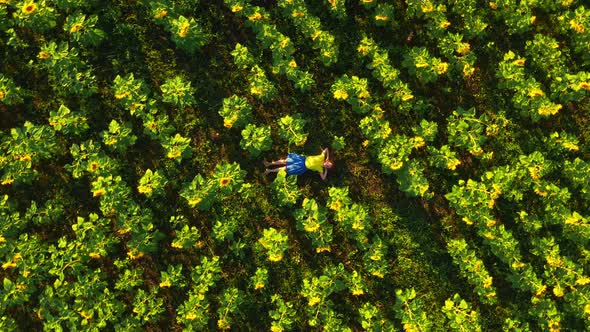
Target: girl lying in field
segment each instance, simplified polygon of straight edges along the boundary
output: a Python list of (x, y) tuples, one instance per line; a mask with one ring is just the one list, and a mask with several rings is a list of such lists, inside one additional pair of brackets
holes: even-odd
[(265, 175), (282, 170), (286, 171), (288, 175), (302, 175), (307, 169), (319, 172), (322, 180), (326, 180), (328, 169), (332, 169), (334, 165), (329, 156), (329, 151), (326, 147), (321, 154), (312, 156), (305, 156), (294, 153), (288, 153), (287, 158), (271, 162), (263, 161), (265, 167), (272, 166), (282, 166), (274, 169), (266, 169), (264, 173)]

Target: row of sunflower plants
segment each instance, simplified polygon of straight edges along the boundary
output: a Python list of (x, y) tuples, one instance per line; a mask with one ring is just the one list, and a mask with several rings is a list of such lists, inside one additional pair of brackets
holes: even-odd
[(529, 118), (534, 122), (547, 118), (558, 113), (564, 107), (560, 104), (557, 104), (550, 100), (544, 91), (542, 85), (531, 75), (527, 74), (525, 70), (525, 65), (526, 59), (518, 56), (513, 51), (508, 51), (503, 57), (496, 72), (496, 76), (500, 79), (499, 87), (512, 92), (512, 102), (515, 108), (519, 110), (523, 117)]
[(249, 83), (249, 88), (250, 94), (264, 102), (272, 101), (276, 95), (277, 91), (275, 84), (268, 79), (264, 70), (258, 65), (257, 61), (249, 51), (247, 47), (237, 43), (234, 50), (231, 53), (234, 59), (234, 63), (239, 69), (248, 71), (247, 80)]
[(590, 61), (590, 56), (587, 51), (590, 46), (590, 9), (581, 4), (581, 5), (572, 10), (569, 10), (562, 15), (558, 16), (557, 19), (558, 25), (562, 33), (569, 38), (572, 48), (576, 55), (580, 56), (584, 64), (588, 64)]
[[(177, 310), (176, 321), (188, 330), (202, 330), (206, 328), (210, 317), (210, 305), (208, 293), (216, 284), (221, 277), (222, 272), (218, 256), (209, 257), (205, 256), (201, 260), (201, 264), (192, 269), (190, 276), (192, 282), (192, 286), (188, 292), (188, 298), (178, 306)], [(222, 312), (217, 324), (220, 328), (228, 326), (231, 327), (231, 316), (224, 316)]]
[(590, 73), (583, 71), (572, 73), (569, 68), (571, 68), (564, 55), (557, 40), (551, 37), (539, 33), (534, 36), (533, 40), (527, 40), (525, 50), (528, 57), (531, 61), (532, 67), (540, 72), (545, 74), (550, 83), (550, 97), (563, 103), (574, 102), (578, 102), (590, 95)]
[(325, 330), (338, 331), (352, 331), (349, 327), (345, 326), (341, 314), (337, 313), (333, 308), (334, 302), (329, 298), (332, 294), (341, 292), (349, 287), (346, 276), (347, 274), (342, 263), (337, 266), (327, 266), (319, 277), (312, 275), (305, 276), (302, 283), (301, 294), (307, 302), (307, 306), (305, 308), (305, 312), (307, 316), (307, 322), (310, 327), (320, 327)]
[(334, 36), (330, 33), (322, 29), (320, 19), (310, 14), (303, 0), (279, 0), (278, 5), (282, 10), (285, 16), (287, 16), (293, 23), (298, 32), (312, 40), (312, 48), (319, 50), (319, 55), (320, 59), (324, 65), (329, 66), (337, 62), (339, 53)]
[(367, 80), (354, 76), (350, 77), (345, 74), (331, 86), (331, 91), (335, 99), (344, 100), (358, 113), (371, 113), (359, 121), (359, 127), (366, 139), (362, 146), (371, 146), (372, 150), (382, 167), (382, 171), (387, 174), (396, 174), (398, 183), (401, 190), (412, 196), (418, 196), (427, 197), (433, 194), (428, 192), (429, 184), (424, 174), (424, 166), (416, 160), (411, 160), (410, 155), (413, 149), (418, 149), (426, 145), (426, 139), (433, 139), (435, 135), (430, 135), (431, 128), (421, 129), (417, 132), (430, 134), (426, 138), (418, 135), (411, 137), (402, 134), (392, 135), (392, 131), (388, 121), (383, 120), (384, 111), (378, 104), (374, 104), (367, 88), (368, 86)]
[(477, 257), (475, 250), (470, 249), (467, 243), (464, 239), (449, 240), (447, 244), (447, 249), (452, 258), (454, 263), (459, 267), (460, 274), (467, 279), (469, 283), (473, 286), (481, 302), (492, 305), (497, 303), (496, 289), (493, 285), (493, 278), (489, 273), (486, 267), (481, 259)]
[(179, 48), (191, 54), (207, 44), (209, 37), (200, 23), (193, 17), (186, 17), (178, 13), (174, 4), (165, 0), (163, 1), (153, 1), (149, 2), (149, 13), (154, 23), (158, 24), (171, 34), (172, 40)]
[[(159, 111), (159, 106), (157, 100), (150, 96), (150, 92), (145, 83), (142, 79), (136, 79), (132, 72), (123, 77), (119, 75), (114, 79), (113, 86), (114, 97), (119, 103), (123, 107), (133, 116), (137, 117), (142, 121), (144, 128), (144, 133), (161, 144), (166, 153), (166, 158), (179, 162), (183, 159), (191, 156), (192, 152), (190, 145), (190, 139), (184, 137), (177, 133), (173, 136), (174, 128), (170, 123), (167, 115), (163, 112)], [(190, 82), (185, 80), (180, 77), (169, 78), (161, 87), (162, 93), (162, 101), (180, 107), (190, 106), (195, 102), (192, 96), (192, 88)]]
[(301, 70), (294, 58), (295, 48), (293, 43), (290, 38), (286, 36), (277, 29), (276, 25), (272, 23), (270, 15), (264, 8), (250, 4), (247, 0), (223, 0), (226, 5), (232, 12), (241, 17), (246, 19), (246, 26), (252, 28), (256, 34), (257, 39), (262, 43), (263, 47), (271, 50), (272, 54), (272, 69), (274, 74), (282, 74), (286, 75), (288, 79), (294, 83), (295, 87), (302, 91), (308, 91), (315, 82), (311, 73), (307, 71)]
[(409, 111), (415, 108), (416, 100), (414, 95), (407, 83), (403, 82), (400, 78), (400, 71), (391, 65), (388, 52), (384, 50), (372, 39), (365, 36), (361, 41), (357, 49), (360, 56), (369, 58), (370, 62), (367, 66), (371, 70), (374, 77), (381, 82), (383, 86), (387, 91), (387, 95), (391, 100), (393, 105), (397, 106), (400, 111)]
[[(508, 266), (511, 274), (509, 278), (513, 286), (519, 290), (532, 293), (531, 302), (533, 306), (529, 312), (530, 317), (535, 317), (539, 325), (550, 328), (558, 325), (564, 316), (558, 311), (556, 303), (546, 292), (547, 288), (546, 282), (539, 278), (532, 265), (523, 261), (523, 257), (519, 249), (520, 244), (513, 234), (495, 219), (492, 210), (496, 201), (502, 193), (507, 199), (518, 200), (522, 199), (522, 192), (518, 189), (509, 188), (527, 180), (525, 179), (518, 179), (517, 170), (512, 172), (500, 167), (494, 172), (488, 172), (482, 179), (482, 183), (471, 180), (459, 182), (459, 186), (454, 186), (452, 192), (446, 195), (452, 206), (468, 225), (475, 224), (479, 235), (484, 239), (484, 243), (488, 245), (494, 255)], [(523, 172), (537, 172), (538, 168), (528, 167)]]
[[(366, 272), (371, 275), (382, 279), (389, 272), (389, 267), (387, 259), (388, 245), (373, 230), (370, 216), (368, 210), (362, 205), (354, 202), (350, 199), (348, 187), (330, 187), (328, 191), (329, 197), (326, 205), (329, 210), (333, 211), (333, 217), (339, 230), (343, 233), (345, 237), (356, 242), (357, 247), (362, 255), (363, 265)], [(357, 292), (362, 292), (362, 283), (358, 282)]]
[(586, 328), (590, 327), (590, 278), (585, 274), (582, 266), (573, 260), (561, 254), (559, 245), (553, 236), (534, 238), (531, 242), (532, 246), (531, 253), (538, 257), (544, 261), (544, 276), (548, 286), (551, 287), (553, 295), (557, 298), (563, 298), (566, 312), (580, 318), (584, 321)]
[(558, 226), (562, 236), (578, 246), (585, 246), (588, 241), (588, 220), (578, 212), (571, 209), (570, 199), (571, 195), (567, 187), (560, 187), (544, 178), (553, 172), (556, 167), (555, 163), (537, 151), (527, 155), (521, 155), (513, 166), (496, 167), (486, 174), (485, 182), (490, 182), (487, 186), (493, 186), (510, 200), (517, 201), (521, 200), (526, 192), (532, 192), (538, 197), (539, 203), (544, 209), (535, 214), (540, 222), (529, 222), (524, 225), (524, 229), (530, 232), (534, 232), (543, 227)]
[(132, 188), (124, 182), (121, 176), (116, 174), (120, 171), (121, 165), (117, 160), (109, 157), (99, 143), (89, 140), (78, 144), (74, 144), (69, 148), (73, 161), (64, 168), (69, 171), (75, 180), (85, 176), (89, 176), (92, 197), (99, 200), (99, 207), (103, 215), (113, 219), (116, 231), (119, 235), (130, 234), (130, 240), (126, 243), (128, 257), (132, 259), (140, 258), (146, 253), (153, 253), (157, 248), (158, 232), (153, 223), (153, 216), (150, 210), (142, 207), (132, 199)]
[(42, 165), (45, 161), (53, 159), (57, 155), (63, 154), (63, 148), (60, 147), (56, 132), (53, 128), (47, 125), (36, 125), (30, 122), (26, 121), (22, 127), (11, 128), (9, 135), (0, 134), (0, 167), (2, 170), (0, 177), (0, 185), (4, 186), (8, 185), (27, 184), (31, 184), (38, 176), (37, 168)]

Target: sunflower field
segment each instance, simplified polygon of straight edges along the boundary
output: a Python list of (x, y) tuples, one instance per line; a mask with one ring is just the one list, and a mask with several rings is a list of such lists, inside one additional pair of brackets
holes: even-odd
[[(590, 331), (590, 2), (579, 0), (0, 0), (0, 321), (0, 331), (555, 331)], [(324, 181), (312, 170), (298, 177), (282, 171), (266, 175), (263, 161), (279, 160), (288, 154), (317, 155), (327, 147), (334, 164)]]

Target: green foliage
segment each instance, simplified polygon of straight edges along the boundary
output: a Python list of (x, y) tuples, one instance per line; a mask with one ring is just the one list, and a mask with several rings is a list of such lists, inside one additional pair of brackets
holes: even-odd
[(138, 184), (137, 189), (139, 193), (144, 194), (148, 197), (155, 195), (160, 196), (164, 194), (164, 188), (167, 183), (167, 179), (156, 170), (154, 173), (151, 169), (147, 169), (144, 174), (140, 179)]
[(282, 260), (285, 252), (289, 247), (288, 240), (288, 236), (279, 232), (273, 227), (263, 230), (263, 236), (257, 241), (266, 251), (269, 261), (274, 262), (278, 262)]
[(385, 318), (383, 312), (379, 308), (372, 304), (367, 301), (363, 306), (358, 309), (360, 317), (360, 322), (363, 329), (367, 331), (395, 331), (394, 325), (389, 320)]
[(177, 216), (172, 216), (170, 219), (170, 223), (175, 231), (175, 235), (173, 240), (170, 246), (177, 249), (188, 249), (197, 247), (201, 236), (198, 228), (189, 224), (185, 217)]
[(182, 273), (182, 265), (168, 265), (167, 271), (161, 271), (161, 281), (159, 285), (160, 288), (166, 288), (173, 287), (184, 288), (186, 285), (186, 281)]
[(81, 13), (75, 13), (67, 17), (63, 27), (64, 31), (70, 34), (70, 39), (84, 46), (98, 46), (106, 36), (104, 31), (96, 27), (98, 20), (98, 16), (94, 15), (88, 17)]
[(324, 6), (327, 6), (329, 9), (329, 13), (333, 16), (338, 19), (345, 19), (347, 16), (345, 2), (344, 0), (324, 0)]
[(477, 311), (473, 311), (470, 305), (457, 294), (455, 294), (452, 298), (446, 300), (442, 310), (449, 321), (449, 327), (455, 331), (475, 331), (479, 332), (482, 330), (479, 321), (479, 315)]
[(371, 100), (370, 95), (367, 89), (368, 87), (368, 80), (354, 76), (350, 77), (346, 74), (341, 77), (332, 85), (331, 90), (334, 98), (338, 100), (345, 100), (350, 104), (355, 112), (361, 113), (365, 113), (371, 110), (369, 103)]
[[(318, 18), (310, 14), (303, 0), (278, 0), (278, 6), (283, 9), (283, 13), (292, 21), (299, 32), (312, 40), (312, 47), (319, 50), (320, 58), (324, 65), (329, 66), (337, 62), (339, 53), (336, 45), (334, 36), (330, 33), (321, 29), (321, 23)], [(294, 68), (297, 64), (288, 63)]]
[(475, 287), (475, 290), (481, 302), (489, 304), (494, 304), (497, 302), (496, 291), (495, 287), (492, 285), (493, 279), (489, 274), (483, 262), (477, 256), (475, 252), (469, 249), (467, 243), (462, 239), (458, 240), (453, 240), (448, 242), (448, 250), (453, 259), (454, 263), (458, 266), (462, 275), (468, 279), (469, 283)]
[(239, 307), (242, 303), (244, 301), (243, 296), (237, 288), (232, 287), (224, 290), (219, 302), (219, 307), (217, 310), (218, 317), (217, 323), (217, 327), (222, 330), (227, 330), (231, 329), (234, 320), (234, 316), (240, 313), (239, 311)]
[(280, 332), (290, 330), (295, 322), (296, 318), (296, 311), (293, 307), (295, 306), (290, 302), (284, 301), (279, 294), (274, 294), (271, 298), (272, 303), (275, 304), (274, 309), (269, 311), (269, 315), (272, 320), (271, 325), (271, 331), (276, 332)]
[(325, 251), (331, 252), (332, 232), (332, 225), (328, 222), (326, 214), (327, 212), (325, 208), (318, 205), (316, 201), (313, 199), (304, 198), (301, 208), (294, 211), (294, 215), (297, 222), (297, 229), (304, 232), (310, 239), (315, 248), (317, 254)]
[(48, 73), (52, 87), (57, 94), (67, 96), (78, 96), (83, 98), (88, 97), (96, 93), (98, 89), (96, 83), (96, 79), (92, 71), (92, 68), (79, 58), (79, 51), (74, 47), (70, 47), (67, 42), (61, 42), (58, 44), (52, 41), (42, 46), (37, 56), (41, 65)]
[(306, 123), (301, 114), (297, 113), (296, 114), (283, 116), (278, 120), (279, 132), (279, 136), (283, 139), (287, 141), (289, 145), (293, 144), (297, 146), (303, 146), (307, 140), (308, 134), (304, 131), (304, 127)]
[(158, 297), (156, 293), (152, 291), (151, 292), (147, 292), (142, 289), (138, 289), (133, 304), (133, 313), (135, 313), (137, 318), (143, 323), (152, 322), (156, 322), (159, 316), (164, 312), (163, 301), (162, 297)]
[(333, 139), (331, 146), (335, 151), (339, 151), (343, 150), (346, 146), (346, 142), (344, 136), (334, 136)]
[(262, 152), (270, 150), (272, 146), (271, 130), (270, 126), (262, 126), (258, 127), (252, 124), (248, 124), (241, 132), (242, 136), (240, 143), (240, 145), (243, 149), (248, 151), (251, 157), (256, 157)]
[(387, 253), (387, 244), (382, 241), (379, 237), (375, 237), (371, 242), (368, 247), (363, 256), (363, 260), (365, 268), (370, 274), (379, 278), (383, 278), (387, 274), (389, 270), (386, 257)]
[(431, 156), (430, 157), (429, 161), (432, 166), (437, 167), (443, 169), (455, 170), (461, 163), (460, 159), (458, 159), (456, 153), (450, 149), (449, 145), (444, 145), (439, 149), (432, 147), (426, 147)]
[(51, 159), (59, 150), (53, 129), (45, 125), (35, 125), (30, 122), (26, 121), (22, 127), (12, 128), (9, 136), (0, 135), (0, 153), (0, 169), (2, 169), (1, 184), (24, 183), (30, 184), (37, 176), (38, 172), (32, 165), (39, 165), (40, 161)]
[(190, 207), (197, 207), (203, 210), (208, 210), (215, 201), (222, 200), (233, 192), (238, 191), (244, 182), (245, 171), (241, 170), (240, 166), (235, 162), (231, 164), (227, 163), (219, 164), (215, 167), (214, 173), (207, 180), (198, 173), (190, 183), (186, 183), (180, 193), (180, 196), (186, 199)]
[(268, 282), (268, 270), (265, 268), (257, 268), (255, 273), (250, 279), (250, 283), (253, 289), (256, 290), (264, 289), (267, 286)]
[(428, 318), (423, 308), (422, 300), (416, 297), (416, 291), (412, 288), (408, 289), (396, 289), (396, 302), (394, 306), (395, 316), (402, 321), (403, 326), (405, 331), (428, 331), (432, 328), (432, 323)]
[(50, 111), (49, 124), (51, 126), (58, 132), (62, 132), (67, 135), (81, 135), (89, 129), (88, 118), (84, 116), (84, 112), (79, 112), (79, 115), (72, 111), (66, 106), (62, 104), (57, 111)]
[(147, 87), (144, 81), (140, 79), (135, 79), (134, 74), (130, 73), (123, 77), (118, 74), (114, 80), (113, 88), (114, 92), (114, 97), (122, 103), (124, 107), (131, 110), (131, 115), (134, 115), (138, 111), (142, 111), (146, 104), (148, 96), (148, 92)]
[(277, 174), (276, 178), (272, 181), (271, 187), (276, 198), (277, 205), (281, 206), (285, 206), (289, 207), (294, 205), (297, 201), (301, 194), (297, 185), (297, 176), (291, 176), (287, 177), (286, 171), (280, 170)]
[(447, 129), (449, 136), (448, 141), (454, 146), (458, 148), (464, 149), (474, 156), (485, 156), (482, 146), (485, 142), (487, 138), (484, 134), (487, 118), (486, 114), (476, 117), (476, 108), (471, 108), (467, 110), (458, 107), (447, 119)]
[(0, 102), (6, 105), (14, 105), (19, 104), (23, 102), (21, 88), (15, 85), (14, 81), (9, 77), (3, 76), (5, 75), (0, 74)]
[[(0, 331), (141, 331), (145, 330), (366, 331), (582, 331), (590, 329), (589, 226), (590, 178), (589, 146), (590, 74), (590, 12), (584, 0), (456, 0), (356, 1), (252, 0), (192, 1), (0, 0)], [(308, 176), (288, 176), (284, 170), (269, 178), (256, 157), (270, 160), (289, 152), (313, 151), (318, 146), (302, 147), (308, 142), (328, 142), (336, 163), (325, 183)]]
[(118, 152), (125, 152), (128, 148), (134, 144), (137, 138), (136, 136), (132, 134), (132, 129), (131, 124), (127, 123), (119, 124), (116, 120), (112, 120), (109, 125), (108, 131), (101, 132), (101, 136), (105, 145), (110, 149), (114, 150)]
[(223, 99), (223, 106), (219, 111), (219, 115), (223, 116), (224, 122), (224, 127), (229, 128), (234, 127), (238, 129), (244, 128), (250, 121), (252, 116), (251, 113), (252, 108), (248, 102), (246, 98), (235, 95)]
[(193, 18), (187, 18), (181, 15), (177, 18), (169, 20), (169, 29), (172, 35), (172, 39), (178, 47), (192, 54), (198, 49), (205, 45), (208, 41), (208, 37), (200, 24)]
[(195, 101), (193, 94), (193, 89), (191, 86), (191, 82), (186, 80), (179, 76), (172, 78), (166, 79), (165, 83), (160, 87), (162, 91), (162, 100), (167, 103), (170, 103), (181, 108), (194, 105)]
[(54, 8), (48, 5), (46, 0), (33, 1), (31, 0), (27, 0), (23, 1), (20, 1), (16, 4), (14, 12), (12, 13), (16, 26), (41, 31), (46, 31), (56, 26), (56, 20), (57, 16)]
[(402, 66), (406, 68), (410, 74), (418, 79), (421, 83), (430, 83), (438, 80), (440, 76), (444, 75), (448, 70), (449, 64), (436, 57), (432, 56), (426, 48), (415, 47), (410, 49), (408, 53), (404, 57), (402, 64)]
[(183, 137), (178, 133), (173, 137), (169, 137), (165, 139), (162, 143), (162, 145), (166, 151), (166, 157), (173, 160), (178, 161), (190, 157), (192, 153), (192, 149), (190, 146), (191, 139)]
[(512, 99), (513, 105), (520, 110), (523, 116), (530, 117), (532, 121), (536, 122), (545, 117), (557, 114), (561, 110), (563, 106), (552, 102), (546, 95), (542, 88), (541, 84), (532, 77), (526, 74), (524, 66), (527, 59), (518, 57), (514, 52), (510, 51), (504, 54), (503, 60), (499, 65), (496, 75), (500, 80), (500, 87), (514, 92)]
[[(407, 111), (412, 109), (414, 105), (415, 97), (409, 86), (400, 79), (399, 74), (399, 70), (392, 66), (389, 59), (389, 53), (385, 50), (379, 47), (374, 40), (365, 36), (361, 41), (357, 49), (360, 56), (367, 57), (372, 60), (366, 67), (372, 70), (373, 76), (379, 80), (387, 91), (387, 95), (395, 105), (399, 106), (401, 111)], [(369, 96), (368, 90), (362, 94)], [(356, 105), (352, 105), (354, 110)]]

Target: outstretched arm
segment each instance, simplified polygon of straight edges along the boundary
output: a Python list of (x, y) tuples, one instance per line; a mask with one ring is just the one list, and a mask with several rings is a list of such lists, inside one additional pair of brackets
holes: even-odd
[(320, 178), (321, 176), (322, 180), (326, 180), (327, 176), (327, 169), (323, 169), (325, 170), (321, 173), (320, 174)]

